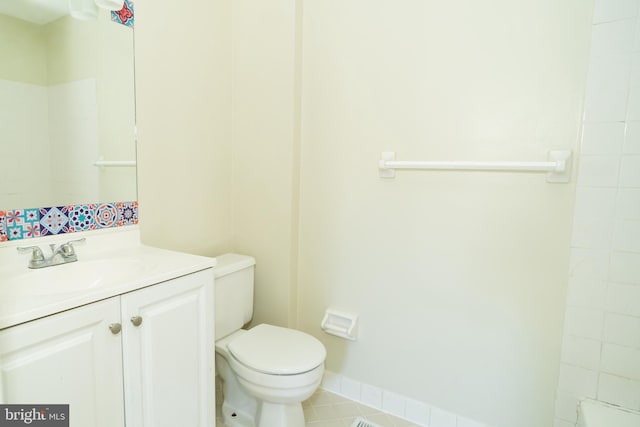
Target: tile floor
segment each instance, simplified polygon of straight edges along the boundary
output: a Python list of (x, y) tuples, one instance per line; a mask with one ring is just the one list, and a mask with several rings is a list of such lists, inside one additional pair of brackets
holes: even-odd
[[(303, 407), (306, 421), (306, 427), (350, 427), (357, 417), (363, 417), (368, 421), (384, 427), (418, 427), (417, 425), (405, 420), (389, 415), (378, 410), (347, 399), (333, 393), (319, 389), (313, 396), (303, 403)], [(216, 411), (217, 417), (216, 427), (226, 427), (221, 418), (221, 413), (222, 391), (218, 382), (216, 385)]]

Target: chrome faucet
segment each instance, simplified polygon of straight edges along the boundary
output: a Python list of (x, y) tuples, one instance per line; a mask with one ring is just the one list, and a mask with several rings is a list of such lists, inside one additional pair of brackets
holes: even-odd
[(18, 252), (31, 252), (31, 258), (28, 265), (29, 269), (36, 269), (48, 267), (78, 261), (73, 244), (76, 243), (82, 243), (86, 241), (86, 237), (81, 239), (73, 240), (67, 242), (60, 245), (56, 248), (56, 244), (50, 244), (51, 252), (51, 256), (45, 258), (43, 251), (37, 246), (17, 247)]

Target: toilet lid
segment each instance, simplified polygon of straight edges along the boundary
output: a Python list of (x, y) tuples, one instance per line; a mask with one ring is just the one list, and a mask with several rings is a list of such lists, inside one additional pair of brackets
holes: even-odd
[(227, 347), (232, 356), (238, 361), (251, 369), (268, 374), (281, 375), (288, 375), (304, 373), (317, 367), (323, 363), (326, 356), (326, 350), (321, 342), (308, 334), (295, 330), (265, 324), (261, 324), (249, 330), (229, 343)]

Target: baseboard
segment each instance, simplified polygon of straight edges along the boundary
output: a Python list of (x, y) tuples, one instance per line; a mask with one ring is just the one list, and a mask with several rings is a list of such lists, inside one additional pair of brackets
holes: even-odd
[(320, 387), (325, 390), (397, 417), (425, 427), (490, 427), (490, 426), (446, 411), (434, 406), (403, 396), (399, 394), (363, 383), (330, 371), (325, 371), (322, 383)]

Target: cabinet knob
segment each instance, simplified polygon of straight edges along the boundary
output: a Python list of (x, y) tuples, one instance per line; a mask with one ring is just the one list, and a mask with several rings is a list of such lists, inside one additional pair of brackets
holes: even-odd
[(140, 316), (135, 316), (130, 319), (132, 324), (137, 327), (138, 326), (140, 326), (142, 322), (142, 317)]
[(120, 323), (113, 323), (109, 325), (109, 329), (112, 333), (112, 334), (116, 335), (120, 332), (122, 328)]

